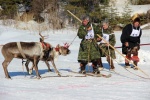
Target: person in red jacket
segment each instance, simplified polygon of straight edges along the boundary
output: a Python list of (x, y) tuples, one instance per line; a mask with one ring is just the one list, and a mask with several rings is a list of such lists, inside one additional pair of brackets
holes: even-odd
[[(134, 19), (133, 22), (134, 23), (129, 24), (124, 27), (122, 31), (121, 38), (120, 37), (122, 44), (122, 53), (126, 55), (126, 58), (133, 61), (133, 62), (136, 66), (133, 66), (133, 67), (136, 71), (138, 68), (136, 67), (138, 63), (139, 61), (138, 52), (140, 48), (140, 40), (142, 33), (142, 29), (140, 27), (140, 17), (139, 19), (138, 17)], [(125, 60), (125, 67), (130, 67), (129, 61), (127, 60)], [(133, 55), (131, 58), (132, 53)]]

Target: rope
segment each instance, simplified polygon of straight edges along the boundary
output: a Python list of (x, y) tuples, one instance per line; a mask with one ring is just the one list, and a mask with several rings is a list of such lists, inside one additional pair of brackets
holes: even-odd
[[(26, 59), (26, 57), (24, 53), (23, 52), (20, 42), (17, 42), (18, 49), (21, 54), (22, 55), (24, 59)], [(24, 63), (25, 61), (24, 62), (22, 58), (22, 67), (25, 78), (26, 77), (24, 69)]]
[(90, 64), (89, 66), (90, 60), (89, 62), (90, 57), (89, 52), (90, 54), (90, 46), (92, 41), (91, 40), (88, 50), (88, 72), (90, 72)]
[(25, 60), (26, 58), (26, 57), (24, 53), (23, 52), (20, 42), (17, 42), (17, 46), (19, 51), (23, 57)]
[(78, 36), (76, 35), (74, 39), (72, 41), (69, 46), (72, 45), (72, 44), (76, 38)]
[(24, 62), (25, 62), (27, 61), (23, 61), (23, 58), (22, 60), (22, 67), (24, 76), (26, 77), (26, 75), (24, 69)]
[[(134, 73), (128, 70), (127, 68), (123, 67), (125, 70), (134, 75), (144, 79), (150, 79), (150, 78), (146, 78), (137, 74)], [(117, 60), (114, 59), (118, 64), (119, 65), (122, 67)]]
[(109, 46), (108, 45), (108, 50), (110, 63), (110, 68), (109, 71), (111, 68), (111, 61), (110, 50)]
[[(148, 44), (140, 44), (140, 46), (150, 45), (150, 43), (146, 43)], [(117, 48), (122, 48), (122, 46), (117, 46), (119, 47), (114, 47)]]

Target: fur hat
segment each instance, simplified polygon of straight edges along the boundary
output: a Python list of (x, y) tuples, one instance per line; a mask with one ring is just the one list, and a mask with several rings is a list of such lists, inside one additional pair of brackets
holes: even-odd
[(131, 19), (133, 22), (135, 18), (139, 17), (139, 15), (140, 14), (136, 13), (131, 17)]
[(137, 22), (141, 23), (140, 22), (139, 14), (137, 13), (135, 14), (131, 17), (133, 23)]

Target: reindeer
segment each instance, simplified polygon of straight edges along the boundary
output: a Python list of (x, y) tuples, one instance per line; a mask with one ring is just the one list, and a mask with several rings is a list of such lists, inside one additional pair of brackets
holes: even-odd
[(7, 68), (9, 64), (13, 59), (13, 58), (26, 59), (30, 59), (30, 62), (31, 60), (33, 64), (36, 72), (36, 75), (38, 79), (41, 78), (41, 77), (38, 71), (38, 66), (37, 66), (39, 61), (43, 56), (44, 54), (43, 49), (41, 43), (37, 42), (12, 42), (8, 43), (4, 45), (3, 46), (1, 50), (3, 57), (4, 55), (4, 59), (3, 63), (2, 63), (5, 75), (6, 78), (11, 79), (11, 78), (8, 72)]
[[(50, 66), (48, 62), (48, 61), (52, 61), (51, 62), (55, 70), (55, 72), (59, 75), (57, 76), (61, 76), (59, 71), (58, 71), (54, 62), (55, 58), (56, 60), (58, 56), (61, 55), (65, 56), (70, 53), (70, 50), (67, 48), (69, 48), (69, 44), (67, 43), (64, 44), (64, 46), (60, 46), (59, 43), (56, 47), (52, 47), (49, 43), (44, 42), (44, 40), (46, 36), (42, 36), (40, 32), (39, 35), (41, 36), (40, 41), (42, 44), (43, 48), (46, 48), (44, 49), (49, 48), (51, 49), (45, 51), (43, 58), (41, 60), (45, 62), (48, 68), (48, 71), (51, 71)], [(28, 59), (25, 64), (27, 72), (29, 73), (27, 74), (32, 74), (33, 69), (34, 67), (34, 63), (32, 66), (30, 69), (30, 71), (28, 66), (30, 62), (30, 60)]]
[[(55, 63), (54, 62), (54, 58), (61, 54), (65, 56), (66, 55), (70, 53), (70, 50), (68, 48), (69, 46), (65, 47), (67, 46), (59, 46), (58, 44), (56, 48), (52, 47), (49, 43), (44, 42), (44, 36), (41, 35), (41, 33), (38, 34), (43, 38), (40, 38), (40, 42), (11, 42), (4, 45), (3, 46), (1, 51), (4, 57), (4, 62), (2, 63), (5, 74), (5, 77), (9, 79), (11, 78), (8, 72), (7, 68), (9, 64), (12, 60), (13, 58), (26, 59), (27, 59), (26, 66), (26, 68), (29, 74), (29, 70), (28, 65), (30, 61), (33, 63), (32, 70), (33, 68), (35, 69), (37, 78), (40, 79), (41, 77), (38, 71), (38, 65), (37, 67), (39, 60), (43, 60), (48, 65), (48, 61), (51, 61), (56, 72), (59, 76), (61, 76), (59, 72), (56, 67)], [(50, 71), (50, 68), (48, 67), (49, 69)]]
[[(52, 47), (49, 53), (48, 52), (48, 57), (44, 58), (44, 56), (41, 60), (45, 62), (48, 68), (48, 71), (51, 71), (49, 63), (50, 60), (54, 68), (56, 73), (60, 76), (61, 76), (59, 72), (56, 67), (56, 66), (54, 62), (55, 58), (56, 60), (58, 56), (61, 55), (65, 56), (70, 53), (70, 50), (68, 49), (69, 45), (67, 44), (63, 45), (65, 46), (60, 46), (59, 43), (56, 47)], [(33, 64), (32, 66), (29, 70), (28, 64), (29, 66), (30, 60), (27, 60), (25, 64), (27, 72), (29, 73), (27, 74), (32, 74), (32, 73), (34, 66)]]
[(38, 79), (41, 78), (41, 77), (38, 71), (38, 65), (37, 67), (39, 60), (43, 58), (44, 54), (43, 50), (49, 50), (50, 48), (45, 47), (44, 49), (43, 48), (41, 43), (39, 42), (11, 42), (9, 43), (8, 43), (4, 45), (3, 46), (1, 50), (2, 54), (4, 58), (4, 59), (3, 63), (2, 63), (5, 75), (6, 78), (11, 79), (11, 78), (8, 72), (7, 68), (9, 64), (13, 59), (13, 58), (26, 59), (30, 59), (28, 60), (32, 61), (33, 64), (36, 72), (36, 75)]

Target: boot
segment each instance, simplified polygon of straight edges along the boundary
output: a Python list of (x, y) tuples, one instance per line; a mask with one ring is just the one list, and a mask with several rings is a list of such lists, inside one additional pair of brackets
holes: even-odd
[(97, 60), (98, 66), (98, 70), (100, 70), (100, 71), (104, 69), (103, 67), (102, 60), (101, 58)]
[(80, 69), (79, 73), (86, 74), (85, 68), (87, 63), (85, 63), (81, 62), (80, 65)]
[(133, 66), (134, 71), (135, 70), (138, 70), (138, 68), (136, 67), (138, 62), (136, 61), (133, 62), (136, 66)]
[[(127, 52), (126, 57), (127, 59), (125, 59), (125, 68), (131, 68), (131, 66), (130, 66), (129, 62), (131, 60), (133, 59), (131, 58), (131, 52), (130, 51)], [(127, 59), (129, 59), (127, 60)], [(129, 60), (129, 61), (128, 61)]]
[(131, 68), (130, 64), (125, 62), (125, 68)]
[(93, 67), (93, 73), (96, 74), (100, 74), (100, 72), (98, 68), (99, 67)]
[(133, 67), (134, 70), (138, 70), (137, 66), (136, 68), (137, 65), (138, 63), (139, 62), (138, 51), (134, 50), (136, 51), (133, 53), (132, 59), (134, 64), (135, 65), (136, 65), (136, 66), (134, 66)]
[(97, 65), (97, 61), (92, 61), (93, 73), (96, 74), (100, 74), (100, 72)]

